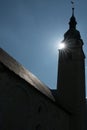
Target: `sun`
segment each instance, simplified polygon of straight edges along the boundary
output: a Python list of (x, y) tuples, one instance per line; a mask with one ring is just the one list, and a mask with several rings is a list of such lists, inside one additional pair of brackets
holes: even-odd
[(60, 43), (58, 46), (59, 51), (60, 50), (65, 49), (66, 45), (65, 47), (65, 43)]

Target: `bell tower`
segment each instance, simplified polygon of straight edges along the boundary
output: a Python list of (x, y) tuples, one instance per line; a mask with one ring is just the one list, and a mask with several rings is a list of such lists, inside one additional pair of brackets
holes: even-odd
[(77, 25), (76, 19), (74, 15), (74, 7), (72, 7), (72, 15), (70, 19), (69, 25), (69, 29), (64, 35), (64, 39), (62, 42), (63, 45), (64, 43), (64, 48), (59, 49), (59, 54), (58, 67), (58, 71), (57, 88), (57, 98), (58, 102), (60, 102), (64, 108), (68, 110), (71, 114), (72, 115), (70, 119), (70, 126), (69, 130), (83, 130), (84, 128), (84, 117), (85, 99), (85, 56), (83, 50), (83, 42), (81, 38), (80, 33), (76, 28), (76, 23)]

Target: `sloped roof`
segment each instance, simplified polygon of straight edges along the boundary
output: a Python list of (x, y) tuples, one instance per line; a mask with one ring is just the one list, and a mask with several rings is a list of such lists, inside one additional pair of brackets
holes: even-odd
[(2, 63), (8, 68), (20, 77), (26, 81), (30, 84), (36, 89), (52, 100), (55, 101), (55, 100), (52, 94), (50, 89), (45, 85), (34, 75), (29, 71), (26, 69), (19, 63), (6, 52), (1, 48), (0, 49), (0, 62)]

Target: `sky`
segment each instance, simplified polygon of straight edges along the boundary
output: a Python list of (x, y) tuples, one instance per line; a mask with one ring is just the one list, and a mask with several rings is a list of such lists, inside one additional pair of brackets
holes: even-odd
[[(71, 1), (69, 0), (0, 0), (0, 47), (2, 48), (6, 51), (20, 63), (31, 72), (35, 75), (44, 83), (50, 88), (52, 89), (56, 89), (57, 79), (58, 59), (58, 44), (63, 40), (63, 36), (66, 31), (67, 31), (69, 27), (68, 23), (72, 13), (71, 5)], [(87, 13), (86, 15), (87, 9), (87, 0), (74, 0), (75, 4), (75, 16), (78, 24), (77, 25), (77, 30), (79, 30), (82, 38), (84, 42), (84, 50), (86, 57), (87, 55)], [(87, 58), (85, 61), (85, 65), (86, 79), (87, 79)], [(86, 88), (87, 86), (87, 80), (86, 81)], [(87, 95), (87, 89), (86, 91), (86, 97)]]

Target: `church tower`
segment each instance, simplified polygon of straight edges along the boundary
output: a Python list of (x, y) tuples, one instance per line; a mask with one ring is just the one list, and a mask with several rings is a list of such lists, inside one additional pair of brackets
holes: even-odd
[(84, 128), (84, 117), (85, 99), (85, 61), (84, 63), (85, 56), (83, 50), (83, 42), (81, 38), (80, 33), (76, 28), (76, 23), (77, 25), (76, 19), (74, 15), (74, 8), (72, 8), (72, 15), (70, 19), (69, 25), (69, 29), (64, 35), (64, 39), (61, 44), (62, 44), (64, 48), (60, 48), (59, 51), (58, 71), (57, 88), (57, 99), (64, 108), (70, 112), (72, 116), (71, 115), (70, 122), (70, 126), (69, 130), (83, 130)]

